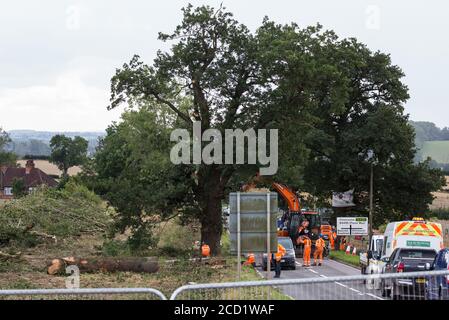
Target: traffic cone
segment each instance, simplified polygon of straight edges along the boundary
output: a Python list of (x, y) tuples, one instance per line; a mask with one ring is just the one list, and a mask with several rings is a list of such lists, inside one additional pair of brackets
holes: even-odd
[(350, 250), (351, 248), (349, 244), (346, 249), (345, 254), (350, 255)]
[(356, 255), (357, 252), (356, 247), (354, 247), (352, 253), (352, 255)]

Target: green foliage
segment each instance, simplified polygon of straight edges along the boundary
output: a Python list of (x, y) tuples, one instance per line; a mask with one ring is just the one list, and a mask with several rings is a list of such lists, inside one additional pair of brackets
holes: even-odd
[(102, 200), (83, 186), (68, 181), (64, 189), (59, 190), (43, 187), (24, 197), (7, 203), (0, 209), (0, 244), (8, 244), (28, 247), (38, 243), (39, 238), (34, 232), (47, 234), (66, 239), (86, 233), (103, 233), (107, 231), (110, 225), (113, 212), (105, 206)]
[(16, 166), (17, 156), (13, 153), (5, 151), (5, 148), (7, 144), (11, 142), (11, 140), (8, 134), (0, 127), (0, 166), (4, 165), (5, 166)]
[(12, 188), (12, 192), (15, 198), (20, 198), (28, 194), (24, 179), (22, 178), (14, 178), (13, 181)]
[(60, 170), (63, 171), (63, 176), (67, 176), (68, 169), (74, 166), (83, 164), (87, 156), (88, 141), (81, 137), (77, 136), (72, 139), (63, 135), (55, 135), (50, 141), (51, 152), (50, 161), (51, 162), (57, 165)]
[[(376, 157), (376, 206), (378, 221), (406, 212), (425, 210), (430, 198), (430, 193), (440, 187), (440, 175), (425, 164), (413, 167), (414, 149), (414, 132), (402, 107), (408, 98), (407, 87), (402, 83), (403, 71), (392, 63), (389, 55), (372, 51), (354, 38), (340, 39), (333, 31), (323, 30), (321, 24), (301, 29), (297, 24), (279, 25), (266, 18), (254, 33), (234, 19), (231, 13), (222, 8), (215, 10), (208, 6), (194, 7), (190, 5), (183, 9), (183, 19), (171, 34), (160, 34), (158, 39), (174, 43), (168, 52), (159, 52), (152, 64), (147, 65), (136, 55), (111, 78), (111, 109), (125, 102), (141, 110), (127, 113), (122, 123), (111, 126), (101, 144), (95, 161), (96, 179), (93, 187), (120, 211), (121, 228), (131, 227), (135, 233), (152, 229), (145, 226), (149, 216), (198, 218), (202, 226), (202, 239), (210, 245), (213, 253), (217, 253), (222, 232), (221, 203), (227, 191), (255, 174), (259, 165), (172, 165), (168, 160), (170, 146), (169, 133), (173, 128), (190, 128), (193, 121), (201, 121), (202, 130), (213, 128), (222, 131), (229, 128), (279, 128), (279, 172), (275, 179), (328, 200), (332, 191), (355, 189), (357, 210), (366, 213), (370, 163), (365, 160), (368, 150), (374, 150)], [(395, 174), (401, 175), (400, 183), (395, 182)], [(421, 193), (417, 197), (413, 194), (417, 189)], [(397, 192), (402, 198), (392, 196)]]
[(114, 240), (108, 239), (103, 242), (102, 248), (101, 246), (102, 255), (107, 256), (130, 256), (134, 255), (135, 257), (135, 252), (132, 251), (130, 247), (128, 242), (124, 241)]

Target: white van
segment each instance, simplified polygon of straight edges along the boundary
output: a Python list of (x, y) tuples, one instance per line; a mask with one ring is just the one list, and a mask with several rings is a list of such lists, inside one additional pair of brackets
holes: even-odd
[[(413, 220), (392, 222), (387, 225), (384, 235), (373, 236), (372, 240), (367, 252), (360, 255), (360, 261), (362, 274), (372, 274), (383, 273), (386, 262), (396, 248), (422, 248), (433, 249), (437, 252), (444, 247), (442, 232), (442, 227), (440, 223), (427, 222), (420, 218), (413, 218)], [(368, 289), (380, 289), (380, 281), (376, 279), (370, 279), (366, 284)], [(383, 248), (378, 248), (380, 244)]]
[(433, 249), (437, 252), (444, 247), (441, 224), (432, 222), (427, 222), (420, 218), (415, 218), (411, 221), (406, 221), (392, 222), (387, 225), (384, 235), (384, 246), (382, 252), (382, 257), (387, 256), (388, 258), (396, 248), (422, 248)]

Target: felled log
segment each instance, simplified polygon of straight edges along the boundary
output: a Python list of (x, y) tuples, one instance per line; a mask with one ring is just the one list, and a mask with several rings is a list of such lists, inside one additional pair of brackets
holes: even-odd
[(79, 268), (80, 272), (85, 272), (89, 273), (94, 272), (114, 272), (121, 271), (126, 272), (153, 273), (158, 271), (159, 267), (158, 261), (155, 258), (129, 257), (118, 258), (114, 257), (101, 257), (83, 258), (67, 257), (63, 258), (53, 259), (48, 265), (47, 273), (51, 275), (60, 274), (64, 274), (67, 266), (75, 265)]

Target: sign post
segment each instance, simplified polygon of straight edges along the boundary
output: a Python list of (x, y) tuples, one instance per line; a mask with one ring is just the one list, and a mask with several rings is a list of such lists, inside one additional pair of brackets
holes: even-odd
[(241, 254), (254, 254), (267, 255), (267, 278), (270, 278), (270, 260), (271, 254), (277, 251), (277, 233), (276, 216), (278, 211), (277, 202), (277, 193), (253, 192), (236, 193), (230, 193), (229, 200), (230, 209), (229, 228), (231, 243), (231, 253), (237, 256), (238, 265), (237, 268), (237, 276), (239, 281), (241, 276)]
[(238, 268), (237, 273), (238, 275), (237, 280), (240, 281), (241, 277), (241, 228), (240, 209), (240, 192), (237, 192), (237, 270)]
[[(271, 216), (270, 211), (270, 194), (268, 191), (267, 196), (267, 217), (267, 245), (267, 280), (270, 280), (271, 276), (271, 257), (270, 238), (271, 229), (270, 216)], [(270, 300), (270, 289), (268, 286), (268, 293), (267, 291), (268, 300)]]
[(337, 217), (337, 235), (342, 236), (364, 235), (368, 235), (368, 218), (364, 217)]

